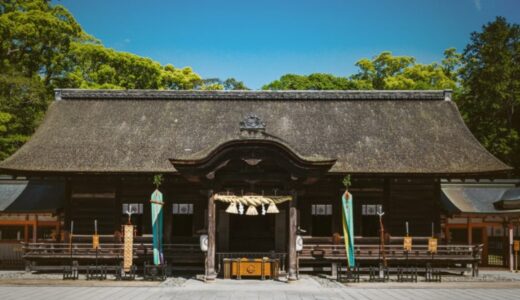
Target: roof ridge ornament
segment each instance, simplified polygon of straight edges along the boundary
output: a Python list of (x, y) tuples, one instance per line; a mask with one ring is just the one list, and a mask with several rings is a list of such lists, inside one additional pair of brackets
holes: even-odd
[(453, 90), (449, 89), (445, 90), (444, 91), (444, 101), (451, 101), (452, 99)]
[(55, 101), (61, 101), (62, 99), (62, 90), (56, 89), (55, 92)]
[(239, 123), (240, 125), (240, 131), (257, 132), (261, 132), (265, 131), (266, 127), (265, 121), (264, 123), (261, 118), (255, 114), (248, 114), (244, 119), (244, 120)]

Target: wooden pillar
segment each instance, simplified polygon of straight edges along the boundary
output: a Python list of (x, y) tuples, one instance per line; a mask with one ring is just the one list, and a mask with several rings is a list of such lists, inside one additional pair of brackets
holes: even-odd
[(514, 235), (513, 226), (509, 219), (508, 228), (508, 253), (509, 263), (508, 263), (510, 271), (513, 272), (514, 270), (514, 255), (513, 246), (514, 238), (513, 233)]
[(64, 228), (69, 228), (70, 231), (70, 225), (72, 218), (71, 198), (72, 194), (72, 182), (70, 178), (66, 178), (65, 185), (65, 197), (64, 210), (65, 214), (64, 219)]
[(33, 228), (33, 243), (36, 243), (37, 241), (37, 236), (38, 220), (38, 215), (34, 215), (35, 221), (34, 219)]
[(449, 218), (446, 218), (444, 229), (445, 233), (445, 244), (450, 244), (451, 242), (450, 232), (449, 229), (450, 229), (449, 222)]
[(29, 242), (29, 233), (28, 224), (25, 224), (24, 227), (24, 242), (27, 243)]
[(56, 217), (57, 221), (56, 228), (56, 242), (61, 242), (61, 224), (62, 220), (61, 217), (61, 213), (57, 213)]
[(172, 205), (173, 203), (172, 190), (166, 190), (165, 196), (165, 202), (163, 207), (164, 221), (164, 226), (163, 230), (164, 234), (164, 239), (166, 244), (171, 244), (172, 242), (172, 229), (173, 215)]
[(472, 230), (471, 221), (471, 217), (468, 217), (467, 220), (467, 237), (468, 245), (472, 245)]
[(294, 190), (292, 194), (292, 199), (289, 204), (289, 223), (288, 230), (289, 228), (288, 239), (288, 281), (297, 281), (297, 265), (298, 263), (297, 258), (296, 245), (297, 223), (297, 194)]
[[(28, 226), (29, 228), (28, 222), (26, 222), (26, 224), (24, 226), (24, 242), (27, 243), (29, 242), (29, 230)], [(29, 221), (29, 215), (26, 215), (26, 216), (25, 220), (28, 221)]]
[(441, 187), (441, 180), (437, 178), (434, 181), (435, 190), (433, 199), (432, 208), (432, 221), (434, 224), (434, 236), (438, 236), (440, 239), (441, 231), (441, 206), (440, 201), (442, 192)]
[(121, 197), (122, 189), (122, 184), (123, 178), (118, 178), (116, 184), (115, 191), (114, 208), (113, 217), (114, 215), (113, 228), (113, 232), (119, 231), (120, 233), (122, 230), (121, 218), (122, 212), (122, 201)]
[(207, 211), (208, 217), (208, 227), (207, 225), (208, 232), (208, 246), (206, 262), (206, 274), (205, 278), (206, 282), (212, 282), (216, 279), (215, 264), (216, 245), (215, 241), (216, 229), (216, 210), (214, 200), (214, 196), (212, 191), (210, 191), (208, 199), (208, 207)]

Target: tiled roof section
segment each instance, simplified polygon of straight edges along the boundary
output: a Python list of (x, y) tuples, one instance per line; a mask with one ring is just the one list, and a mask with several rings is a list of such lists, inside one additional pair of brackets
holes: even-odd
[(106, 100), (129, 99), (186, 100), (194, 100), (198, 99), (209, 100), (305, 100), (416, 100), (447, 100), (451, 99), (451, 90), (412, 90), (376, 91), (370, 90), (328, 91), (204, 91), (190, 90), (184, 91), (162, 90), (93, 90), (71, 89), (59, 89), (55, 91), (57, 100), (64, 100), (71, 99), (75, 100), (102, 99)]
[(496, 205), (497, 202), (506, 200), (507, 201), (520, 201), (518, 197), (520, 194), (520, 188), (519, 188), (490, 184), (482, 186), (459, 184), (448, 184), (442, 186), (442, 190), (441, 203), (447, 211), (454, 214), (463, 213), (480, 213), (485, 214), (508, 213), (513, 213), (520, 214), (520, 209), (499, 209)]
[(0, 180), (0, 212), (8, 213), (11, 212), (54, 212), (63, 207), (65, 196), (65, 185), (64, 181), (50, 180)]

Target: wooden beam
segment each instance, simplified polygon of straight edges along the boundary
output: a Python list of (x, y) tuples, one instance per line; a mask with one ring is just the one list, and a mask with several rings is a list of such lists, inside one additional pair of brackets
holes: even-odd
[(208, 200), (208, 246), (206, 264), (206, 271), (205, 282), (214, 282), (216, 278), (215, 265), (215, 256), (216, 246), (215, 242), (216, 228), (216, 211), (213, 192), (211, 190)]
[(37, 236), (38, 220), (38, 215), (34, 215), (34, 223), (32, 227), (33, 231), (33, 243), (36, 243), (37, 241)]
[(122, 203), (121, 198), (122, 188), (122, 181), (119, 177), (116, 184), (115, 194), (113, 218), (113, 232), (117, 231), (121, 231), (122, 225), (121, 227)]
[(24, 227), (24, 242), (28, 243), (29, 241), (29, 230), (28, 232), (29, 228), (28, 230), (29, 225), (28, 227), (27, 223)]
[(22, 226), (24, 225), (31, 226), (34, 224), (34, 220), (0, 220), (0, 225), (5, 226)]
[[(71, 227), (67, 227), (71, 222), (72, 218), (71, 213), (72, 215), (71, 202), (71, 184), (72, 186), (71, 178), (66, 178), (65, 185), (65, 193), (64, 210), (65, 214), (64, 215), (64, 228), (69, 228)], [(67, 231), (67, 229), (64, 230)]]
[(297, 193), (293, 191), (293, 199), (289, 203), (289, 223), (288, 230), (289, 228), (288, 241), (288, 281), (297, 281), (297, 263), (298, 265), (297, 258), (296, 245), (297, 223)]
[(164, 239), (167, 244), (171, 243), (172, 239), (172, 221), (173, 223), (172, 217), (173, 219), (172, 212), (173, 214), (172, 207), (172, 199), (171, 195), (173, 194), (170, 189), (165, 191), (165, 196), (163, 209), (164, 219)]

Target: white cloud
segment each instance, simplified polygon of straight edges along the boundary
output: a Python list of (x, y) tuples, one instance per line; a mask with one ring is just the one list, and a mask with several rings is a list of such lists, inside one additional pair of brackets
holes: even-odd
[(131, 41), (131, 39), (129, 38), (125, 38), (124, 41), (126, 43), (130, 43)]
[(475, 8), (479, 11), (481, 11), (482, 7), (481, 6), (481, 1), (479, 0), (474, 0), (474, 2)]

